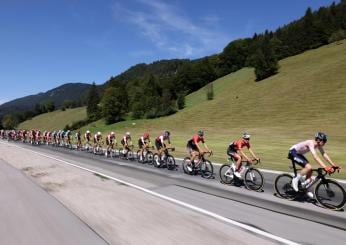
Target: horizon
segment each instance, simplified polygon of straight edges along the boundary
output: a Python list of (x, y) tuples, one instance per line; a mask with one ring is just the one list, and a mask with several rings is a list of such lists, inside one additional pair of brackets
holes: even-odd
[[(249, 9), (249, 1), (242, 3), (230, 3), (224, 0), (217, 6), (210, 1), (200, 3), (194, 0), (186, 2), (177, 0), (173, 2), (158, 0), (147, 1), (141, 0), (119, 1), (108, 0), (100, 4), (92, 1), (86, 3), (79, 1), (64, 1), (59, 5), (51, 2), (46, 4), (39, 0), (28, 6), (25, 2), (18, 6), (15, 2), (2, 3), (0, 10), (0, 23), (4, 23), (4, 38), (0, 42), (0, 50), (2, 54), (0, 61), (3, 65), (0, 69), (0, 83), (3, 92), (0, 101), (0, 105), (16, 99), (45, 92), (67, 83), (90, 83), (94, 82), (98, 85), (105, 83), (111, 76), (116, 76), (133, 66), (140, 63), (149, 64), (158, 60), (179, 59), (196, 59), (215, 54), (220, 53), (227, 44), (236, 39), (250, 37), (255, 33), (261, 33), (267, 29), (273, 31), (282, 26), (302, 17), (309, 6), (314, 11), (321, 7), (326, 7), (335, 1), (325, 0), (313, 1), (309, 0), (301, 1), (296, 0), (289, 3), (278, 3), (274, 1), (268, 1), (264, 3), (252, 3)], [(19, 14), (23, 17), (18, 19), (14, 18)], [(14, 91), (13, 86), (22, 88)], [(243, 11), (248, 14), (244, 20)]]

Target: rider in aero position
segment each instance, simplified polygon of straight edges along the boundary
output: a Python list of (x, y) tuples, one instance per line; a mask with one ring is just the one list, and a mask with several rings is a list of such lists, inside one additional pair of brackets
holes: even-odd
[(123, 147), (123, 154), (127, 153), (130, 150), (129, 147), (131, 143), (131, 136), (130, 132), (126, 132), (126, 133), (122, 138), (121, 143)]
[(144, 134), (144, 135), (140, 137), (138, 141), (138, 145), (140, 150), (140, 153), (139, 158), (140, 156), (140, 161), (142, 161), (143, 156), (143, 152), (147, 147), (148, 149), (150, 141), (149, 137), (149, 133), (147, 132), (145, 133)]
[[(325, 151), (324, 151), (323, 147), (327, 141), (327, 135), (318, 131), (315, 135), (315, 140), (308, 140), (304, 141), (292, 146), (289, 151), (288, 158), (292, 160), (298, 164), (303, 168), (300, 173), (298, 173), (296, 177), (292, 179), (292, 186), (295, 191), (298, 191), (298, 184), (299, 180), (304, 181), (304, 175), (307, 182), (311, 182), (312, 168), (309, 162), (303, 155), (311, 151), (313, 157), (316, 162), (324, 168), (326, 172), (331, 171), (332, 167), (330, 166), (326, 166), (322, 160), (318, 156), (314, 148), (318, 148), (320, 152), (324, 159), (334, 167), (338, 167), (329, 157)], [(314, 195), (310, 192), (306, 192), (310, 198)]]
[(252, 159), (251, 159), (244, 153), (242, 149), (246, 146), (254, 159), (258, 160), (260, 160), (259, 159), (252, 150), (251, 146), (250, 145), (250, 139), (251, 135), (247, 133), (243, 133), (242, 137), (239, 139), (235, 141), (230, 144), (227, 150), (227, 155), (234, 158), (236, 161), (236, 168), (234, 172), (234, 174), (237, 178), (241, 178), (240, 171), (242, 165), (241, 161), (242, 157), (247, 160), (251, 165), (252, 163)]
[(94, 143), (93, 150), (94, 154), (96, 154), (96, 150), (97, 146), (101, 147), (101, 143), (102, 137), (101, 132), (96, 132), (98, 133), (94, 135)]
[(163, 154), (162, 154), (166, 149), (166, 144), (164, 143), (167, 139), (169, 145), (170, 143), (171, 145), (170, 140), (170, 132), (168, 130), (164, 130), (163, 134), (162, 134), (155, 139), (155, 145), (157, 149), (158, 154), (160, 159), (163, 160)]
[(106, 157), (109, 154), (112, 149), (114, 149), (114, 144), (116, 143), (115, 134), (116, 133), (112, 132), (111, 133), (107, 135), (106, 141), (107, 149), (105, 155), (106, 153)]
[(204, 137), (204, 132), (201, 130), (199, 130), (196, 134), (192, 136), (192, 140), (191, 138), (187, 143), (187, 149), (191, 157), (191, 161), (193, 168), (194, 166), (194, 161), (198, 154), (203, 154), (203, 152), (200, 146), (199, 147), (199, 142), (202, 142), (204, 146), (205, 149), (209, 152), (211, 152), (211, 150), (210, 150), (205, 142)]

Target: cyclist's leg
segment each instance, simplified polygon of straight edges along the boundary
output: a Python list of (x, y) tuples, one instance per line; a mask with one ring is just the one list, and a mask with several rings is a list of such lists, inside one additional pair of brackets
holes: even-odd
[(295, 191), (297, 191), (299, 190), (298, 186), (298, 182), (302, 179), (302, 176), (304, 176), (307, 174), (311, 175), (312, 168), (308, 161), (303, 155), (295, 153), (297, 152), (295, 151), (291, 151), (292, 160), (303, 168), (300, 173), (298, 173), (296, 177), (292, 179), (292, 186)]

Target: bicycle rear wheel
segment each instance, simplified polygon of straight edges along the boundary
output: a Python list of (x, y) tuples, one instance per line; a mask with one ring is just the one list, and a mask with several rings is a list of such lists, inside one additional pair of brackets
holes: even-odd
[(225, 184), (231, 184), (234, 180), (234, 175), (233, 177), (234, 170), (232, 169), (230, 164), (225, 164), (221, 166), (219, 170), (219, 174), (221, 182)]
[(161, 160), (159, 155), (156, 153), (153, 155), (153, 165), (158, 168), (161, 166), (160, 160)]
[(144, 158), (143, 153), (142, 155), (140, 150), (138, 150), (136, 154), (137, 157), (137, 161), (140, 163), (144, 163)]
[(176, 165), (174, 157), (170, 155), (167, 155), (166, 159), (167, 165), (167, 169), (170, 170), (174, 170), (176, 169)]
[(258, 169), (254, 168), (249, 168), (246, 172), (244, 178), (244, 184), (246, 188), (252, 190), (257, 191), (261, 191), (263, 187), (264, 183), (264, 178), (262, 174)]
[(134, 153), (132, 151), (128, 151), (126, 155), (126, 156), (128, 160), (132, 161), (136, 158), (134, 158)]
[(281, 197), (285, 199), (292, 200), (296, 197), (296, 193), (291, 185), (293, 177), (291, 175), (287, 174), (281, 174), (277, 176), (274, 183), (275, 190), (277, 194)]
[(323, 206), (329, 209), (335, 210), (339, 210), (343, 208), (345, 206), (346, 200), (346, 195), (345, 191), (341, 185), (335, 181), (328, 179), (324, 179), (326, 180), (321, 180), (316, 186), (315, 191), (315, 195), (317, 202), (321, 204)]
[(208, 160), (205, 160), (205, 161), (201, 163), (201, 165), (200, 169), (202, 177), (205, 178), (209, 179), (210, 178), (213, 176), (213, 167), (212, 163)]

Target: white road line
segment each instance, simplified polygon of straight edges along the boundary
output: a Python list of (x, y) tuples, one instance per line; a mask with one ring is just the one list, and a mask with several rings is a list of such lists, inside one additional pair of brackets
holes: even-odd
[(203, 214), (233, 225), (262, 236), (279, 242), (284, 244), (295, 245), (299, 245), (299, 243), (294, 242), (274, 235), (255, 228), (241, 223), (206, 210), (192, 205), (178, 200), (152, 191), (136, 185), (119, 179), (113, 177), (87, 168), (77, 165), (61, 159), (57, 158), (32, 150), (21, 147), (16, 145), (11, 145), (6, 143), (2, 143), (4, 144), (23, 149), (45, 157), (83, 170), (111, 179), (119, 183), (126, 185), (154, 196), (162, 199), (179, 205), (190, 209)]

